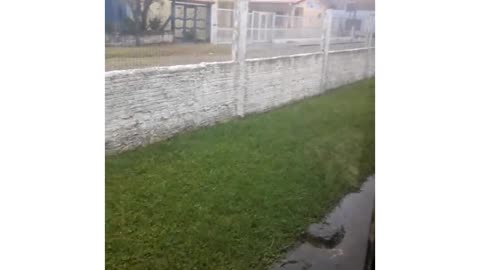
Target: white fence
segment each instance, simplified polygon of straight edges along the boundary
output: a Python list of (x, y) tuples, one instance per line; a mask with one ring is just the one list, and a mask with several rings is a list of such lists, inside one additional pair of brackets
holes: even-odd
[(217, 35), (217, 43), (219, 44), (230, 43), (232, 42), (233, 32), (233, 25), (234, 15), (233, 10), (229, 9), (219, 9), (221, 8), (217, 9), (217, 29), (216, 27), (217, 32), (216, 37)]
[[(323, 18), (295, 16), (279, 15), (272, 12), (262, 12), (254, 11), (248, 13), (248, 26), (247, 39), (249, 44), (255, 43), (284, 42), (292, 41), (313, 40), (321, 41), (322, 35)], [(367, 29), (370, 23), (370, 19), (374, 16), (374, 11), (358, 11), (354, 14), (343, 10), (332, 10), (332, 27), (331, 32), (332, 42), (340, 42), (343, 40), (356, 40), (365, 39), (367, 35)], [(232, 43), (234, 10), (230, 9), (218, 9), (217, 16), (217, 44), (227, 44)], [(373, 30), (374, 28), (374, 19), (373, 21)]]
[[(264, 12), (254, 11), (248, 13), (248, 27), (247, 38), (249, 43), (259, 43), (272, 42), (277, 39), (289, 39), (312, 38), (320, 38), (322, 30), (321, 20), (317, 20), (313, 25), (310, 19), (306, 24), (307, 18), (296, 16), (292, 16), (278, 15), (272, 12)], [(217, 44), (227, 44), (232, 42), (233, 30), (233, 10), (229, 9), (218, 9), (217, 22), (218, 22), (217, 31)]]
[[(337, 35), (339, 36), (344, 35), (349, 35), (352, 28), (357, 32), (363, 33), (368, 31), (369, 21), (373, 15), (374, 18), (375, 12), (373, 11), (356, 11), (355, 13), (351, 12), (347, 12), (342, 10), (331, 10), (332, 18), (332, 35)], [(374, 19), (372, 22), (374, 28)]]

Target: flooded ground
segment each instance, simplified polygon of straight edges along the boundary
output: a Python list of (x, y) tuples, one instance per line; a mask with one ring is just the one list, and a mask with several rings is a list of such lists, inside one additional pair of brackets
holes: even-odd
[(300, 243), (292, 250), (287, 253), (284, 259), (275, 264), (271, 269), (276, 270), (327, 270), (331, 269), (340, 270), (356, 270), (364, 269), (367, 251), (372, 215), (374, 208), (374, 199), (375, 181), (374, 176), (370, 176), (363, 185), (360, 192), (347, 195), (341, 202), (321, 223), (312, 225), (326, 225), (329, 230), (336, 228), (343, 233), (340, 240), (333, 246), (319, 246), (317, 242), (313, 242), (308, 236), (304, 242)]

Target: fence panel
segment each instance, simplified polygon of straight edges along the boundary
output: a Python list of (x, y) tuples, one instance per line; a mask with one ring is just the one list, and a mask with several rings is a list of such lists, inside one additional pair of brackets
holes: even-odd
[(322, 24), (320, 20), (313, 21), (308, 18), (297, 16), (293, 16), (275, 15), (274, 27), (273, 32), (273, 39), (313, 39), (321, 37), (322, 30)]
[(219, 9), (221, 8), (217, 9), (217, 43), (220, 44), (228, 44), (232, 42), (233, 34), (233, 26), (234, 10), (230, 9)]
[(370, 31), (374, 31), (374, 11), (356, 11), (350, 12), (342, 10), (332, 10), (331, 47), (334, 49), (344, 49), (366, 47), (368, 35)]
[[(105, 23), (106, 70), (112, 70), (190, 64), (209, 62), (227, 61), (232, 59), (232, 43), (234, 28), (234, 10), (223, 8), (209, 8), (208, 5), (187, 3), (178, 0), (175, 5), (157, 6), (154, 3), (145, 23), (135, 22), (132, 16), (135, 7), (125, 6), (121, 14), (112, 14)], [(324, 26), (325, 12), (318, 14), (307, 13), (302, 16), (291, 16), (256, 10), (248, 12), (246, 58), (261, 58), (287, 55), (322, 52), (325, 47)], [(359, 11), (329, 10), (331, 21), (329, 50), (338, 50), (371, 47), (375, 47), (375, 11)]]

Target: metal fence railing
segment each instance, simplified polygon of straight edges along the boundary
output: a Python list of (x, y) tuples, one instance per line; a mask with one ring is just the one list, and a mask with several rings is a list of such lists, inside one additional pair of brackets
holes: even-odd
[[(324, 20), (322, 17), (316, 18), (309, 17), (280, 15), (270, 12), (260, 12), (254, 11), (248, 13), (248, 29), (247, 38), (249, 43), (290, 42), (299, 42), (311, 40), (318, 40), (322, 38), (322, 31)], [(350, 42), (360, 42), (365, 39), (370, 16), (374, 16), (374, 11), (364, 11), (348, 12), (344, 10), (332, 10), (331, 34), (333, 43)], [(217, 32), (218, 44), (227, 44), (232, 42), (233, 30), (233, 22), (234, 10), (230, 9), (218, 9), (218, 25)]]
[(374, 38), (375, 20), (375, 11), (363, 11), (349, 12), (342, 10), (331, 10), (330, 39), (330, 47), (334, 49), (339, 49), (358, 48), (367, 46), (369, 35), (371, 32)]
[[(278, 15), (272, 12), (267, 12), (253, 11), (248, 13), (248, 29), (247, 38), (249, 43), (266, 43), (281, 39), (304, 39), (321, 38), (322, 21), (319, 19), (312, 21), (311, 18), (299, 16), (294, 16)], [(230, 9), (218, 9), (217, 44), (227, 44), (232, 42), (233, 32), (233, 22), (234, 10)]]
[(221, 8), (217, 9), (217, 44), (222, 44), (231, 43), (232, 41), (233, 34), (234, 20), (234, 10), (230, 9), (219, 9)]
[[(236, 13), (234, 9), (220, 8), (191, 1), (172, 1), (163, 6), (153, 3), (148, 12), (134, 11), (140, 7), (130, 5), (118, 6), (124, 1), (108, 0), (117, 5), (110, 7), (111, 12), (105, 22), (105, 54), (106, 70), (127, 69), (200, 63), (200, 62), (232, 61), (233, 49), (234, 24)], [(320, 12), (307, 12), (300, 16), (291, 16), (269, 11), (252, 10), (249, 6), (242, 12), (246, 29), (245, 49), (247, 58), (257, 58), (320, 52), (325, 48), (327, 18), (329, 27), (329, 50), (335, 50), (375, 47), (375, 11), (359, 11), (331, 10)], [(143, 19), (142, 14), (148, 15)]]

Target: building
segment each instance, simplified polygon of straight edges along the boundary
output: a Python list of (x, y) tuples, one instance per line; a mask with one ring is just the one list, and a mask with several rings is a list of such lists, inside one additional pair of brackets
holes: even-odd
[[(134, 36), (139, 41), (134, 44), (146, 44), (166, 42), (172, 42), (174, 39), (188, 41), (210, 41), (210, 33), (211, 5), (215, 4), (215, 0), (105, 0), (105, 19), (106, 43), (118, 45), (132, 43), (132, 37), (129, 37), (127, 43), (125, 38), (117, 38), (120, 36)], [(140, 12), (135, 11), (138, 3), (140, 6)], [(136, 13), (138, 20), (137, 24), (135, 20)], [(174, 4), (175, 8), (171, 8)]]
[(125, 20), (129, 19), (133, 20), (133, 13), (130, 7), (125, 0), (105, 0), (105, 22), (106, 32), (120, 31), (119, 27)]

